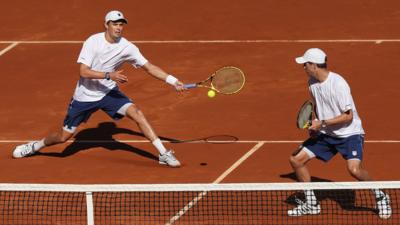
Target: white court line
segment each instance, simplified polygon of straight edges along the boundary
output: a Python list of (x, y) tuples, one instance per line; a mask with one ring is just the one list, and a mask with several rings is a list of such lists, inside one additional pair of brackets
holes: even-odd
[(19, 44), (19, 42), (12, 42), (11, 44), (4, 49), (0, 51), (0, 56), (1, 56), (13, 48)]
[[(266, 144), (279, 144), (300, 143), (304, 141), (305, 140), (240, 140), (233, 142), (229, 141), (228, 143), (234, 144), (237, 143), (257, 143), (262, 142)], [(70, 143), (74, 142), (79, 143), (112, 143), (116, 142), (127, 143), (148, 143), (151, 141), (145, 140), (122, 140), (116, 139), (112, 141), (106, 140), (69, 140), (66, 142)], [(365, 143), (400, 143), (400, 140), (366, 140)], [(0, 140), (0, 143), (26, 143), (34, 140)], [(185, 142), (183, 143), (194, 144), (203, 144), (207, 142), (201, 141), (194, 141), (192, 142)], [(167, 143), (180, 144), (184, 144), (182, 143), (174, 143), (170, 141), (163, 141), (162, 142)], [(220, 142), (223, 143), (223, 141)]]
[[(217, 184), (219, 183), (225, 178), (242, 163), (254, 153), (261, 147), (265, 144), (264, 143), (263, 141), (259, 142), (251, 149), (245, 154), (229, 168), (214, 181), (213, 184)], [(166, 225), (170, 225), (174, 223), (174, 222), (178, 220), (189, 210), (194, 206), (206, 195), (207, 195), (207, 191), (203, 191), (200, 193), (190, 202), (186, 205), (173, 216), (166, 224)]]
[[(378, 44), (386, 42), (400, 42), (400, 39), (299, 39), (297, 40), (279, 39), (272, 40), (268, 39), (261, 39), (257, 40), (137, 40), (131, 41), (135, 43), (160, 44), (171, 44), (176, 43), (180, 44), (201, 43), (211, 43), (209, 44), (215, 43), (219, 44), (220, 43), (374, 43)], [(52, 40), (44, 41), (10, 41), (4, 40), (0, 42), (1, 43), (10, 43), (33, 44), (80, 44), (84, 41), (74, 40), (66, 40), (50, 41)]]
[(213, 184), (217, 184), (221, 182), (224, 179), (234, 170), (242, 163), (254, 153), (261, 147), (266, 143), (262, 141), (260, 142), (259, 142), (251, 149), (245, 154), (237, 161), (228, 169), (213, 182)]

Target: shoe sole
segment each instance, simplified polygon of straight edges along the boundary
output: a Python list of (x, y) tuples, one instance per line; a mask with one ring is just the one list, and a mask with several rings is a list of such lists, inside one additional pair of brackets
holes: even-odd
[(386, 214), (388, 215), (384, 214), (386, 215), (380, 215), (378, 216), (382, 219), (389, 219), (391, 216), (391, 214)]
[(288, 212), (288, 216), (295, 217), (303, 216), (312, 215), (318, 215), (321, 213), (314, 213), (300, 214), (289, 214)]
[(308, 215), (319, 215), (321, 212), (321, 210), (316, 211), (318, 212), (306, 213), (302, 214), (304, 213), (298, 213), (300, 214), (294, 213), (292, 214), (288, 212), (288, 216), (296, 217)]
[(159, 164), (162, 165), (166, 165), (170, 167), (174, 167), (174, 168), (182, 166), (180, 164), (178, 165), (171, 165), (165, 162), (163, 162), (159, 161)]

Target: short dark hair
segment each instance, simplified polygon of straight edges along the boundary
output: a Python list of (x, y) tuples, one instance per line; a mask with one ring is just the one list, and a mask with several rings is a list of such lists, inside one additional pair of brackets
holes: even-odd
[(107, 25), (108, 24), (111, 22), (116, 23), (121, 22), (127, 24), (127, 21), (124, 19), (121, 19), (113, 21), (111, 20), (107, 21)]
[(316, 64), (318, 68), (325, 68), (326, 69), (328, 65), (327, 64), (327, 57), (325, 57), (325, 63), (320, 64)]

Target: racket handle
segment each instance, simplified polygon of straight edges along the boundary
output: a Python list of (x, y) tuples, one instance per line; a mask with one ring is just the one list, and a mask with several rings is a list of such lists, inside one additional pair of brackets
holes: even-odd
[(312, 122), (310, 119), (303, 127), (303, 129), (309, 129), (311, 127), (312, 123)]
[(188, 89), (194, 88), (198, 86), (194, 83), (190, 84), (185, 84), (184, 87)]

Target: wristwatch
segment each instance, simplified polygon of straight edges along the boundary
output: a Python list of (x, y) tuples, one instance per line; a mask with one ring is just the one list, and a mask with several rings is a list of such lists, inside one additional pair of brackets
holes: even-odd
[(109, 80), (110, 80), (110, 74), (111, 73), (107, 72), (106, 71), (104, 79)]
[(326, 121), (324, 120), (321, 121), (321, 126), (322, 128), (326, 128), (327, 126)]

